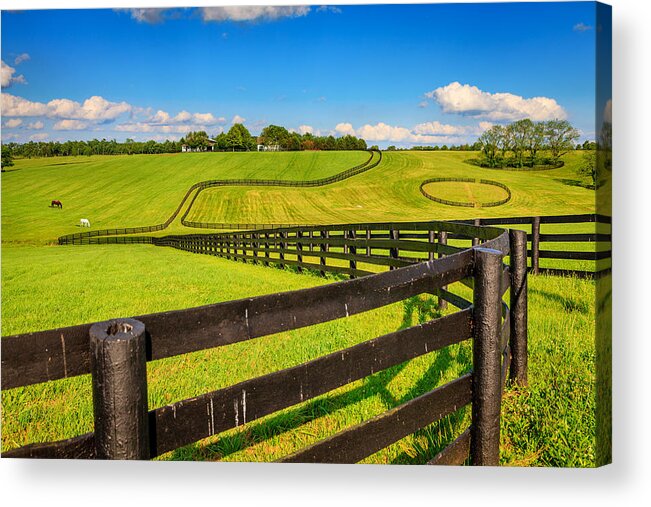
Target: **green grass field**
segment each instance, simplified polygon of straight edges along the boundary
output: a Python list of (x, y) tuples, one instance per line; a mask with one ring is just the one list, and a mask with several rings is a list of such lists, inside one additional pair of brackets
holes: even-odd
[[(89, 218), (94, 228), (148, 225), (163, 222), (177, 206), (189, 185), (204, 179), (238, 177), (312, 179), (340, 172), (369, 158), (366, 153), (238, 153), (17, 160), (15, 170), (2, 174), (2, 336), (106, 319), (188, 307), (328, 283), (321, 278), (151, 246), (51, 246), (58, 235), (77, 231), (78, 218)], [(188, 218), (215, 221), (259, 219), (281, 221), (283, 216), (318, 223), (331, 222), (461, 218), (594, 212), (594, 191), (561, 182), (573, 178), (572, 167), (579, 159), (574, 153), (560, 170), (521, 173), (483, 169), (462, 162), (470, 155), (456, 152), (414, 153), (388, 153), (379, 168), (331, 186), (315, 189), (224, 188), (204, 192)], [(595, 282), (540, 276), (529, 279), (530, 388), (507, 391), (503, 405), (501, 463), (522, 466), (593, 466), (595, 461)], [(271, 461), (416, 396), (469, 370), (471, 360), (470, 343), (461, 344), (384, 371), (311, 401), (168, 454), (160, 459)], [(435, 316), (433, 298), (423, 296), (350, 318), (216, 349), (153, 362), (148, 365), (150, 409), (302, 362)], [(28, 443), (65, 438), (92, 430), (92, 405), (89, 376), (80, 377), (2, 392), (2, 450)], [(492, 209), (451, 209), (423, 198), (418, 189), (422, 179), (441, 176), (483, 177), (505, 182), (514, 193), (512, 202)], [(468, 409), (402, 440), (364, 461), (371, 463), (423, 463), (435, 455), (469, 421)], [(64, 211), (47, 207), (55, 197), (64, 201)], [(169, 232), (197, 232), (180, 226), (177, 219)]]

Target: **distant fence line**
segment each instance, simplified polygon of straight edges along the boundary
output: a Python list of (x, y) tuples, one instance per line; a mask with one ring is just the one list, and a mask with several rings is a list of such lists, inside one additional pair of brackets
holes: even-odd
[[(473, 341), (473, 371), (360, 424), (344, 430), (281, 459), (286, 462), (354, 463), (470, 404), (471, 424), (428, 464), (462, 464), (469, 458), (472, 465), (498, 465), (502, 392), (509, 378), (520, 385), (527, 386), (527, 291), (526, 232), (447, 222), (425, 222), (404, 224), (366, 224), (363, 244), (356, 238), (360, 228), (353, 224), (218, 235), (158, 238), (90, 238), (108, 240), (128, 239), (157, 244), (161, 242), (200, 253), (221, 254), (262, 263), (277, 262), (302, 268), (335, 268), (303, 261), (302, 254), (349, 261), (342, 271), (352, 276), (369, 276), (307, 289), (255, 297), (189, 309), (50, 330), (2, 338), (2, 390), (91, 373), (93, 390), (94, 432), (61, 441), (31, 444), (4, 452), (3, 457), (113, 459), (148, 459), (295, 405), (411, 359), (469, 339)], [(304, 363), (152, 410), (148, 410), (146, 362), (234, 343), (348, 317), (422, 294), (436, 294), (442, 307), (452, 303), (459, 311), (406, 329), (402, 329)], [(377, 261), (389, 265), (390, 271), (374, 275), (357, 268), (356, 252), (363, 246), (367, 249), (365, 262)], [(472, 302), (447, 290), (449, 285), (459, 281), (473, 288)], [(448, 236), (472, 241), (473, 248), (454, 247), (447, 244)], [(298, 258), (294, 262), (283, 257), (291, 251)], [(424, 232), (431, 241), (416, 241)], [(389, 252), (386, 256), (376, 255), (375, 249)], [(509, 291), (509, 305), (501, 299)]]
[(104, 236), (114, 236), (128, 234), (138, 234), (161, 231), (167, 228), (179, 214), (183, 206), (190, 196), (195, 193), (186, 211), (180, 219), (183, 224), (190, 227), (196, 227), (190, 223), (186, 223), (185, 219), (199, 194), (204, 190), (208, 188), (223, 186), (270, 186), (293, 187), (318, 187), (338, 182), (367, 171), (378, 166), (382, 159), (382, 152), (375, 150), (368, 150), (369, 158), (363, 163), (332, 176), (315, 180), (300, 181), (286, 180), (234, 179), (230, 180), (208, 180), (196, 183), (190, 187), (174, 212), (166, 221), (161, 224), (150, 226), (107, 229), (90, 231), (65, 235), (58, 238), (59, 244), (76, 244), (77, 240), (88, 238)]
[[(210, 254), (237, 260), (241, 259), (254, 261), (267, 254), (272, 254), (284, 261), (283, 265), (292, 265), (289, 260), (284, 259), (286, 253), (297, 254), (286, 250), (288, 244), (293, 249), (294, 243), (280, 240), (283, 234), (293, 236), (300, 233), (301, 256), (305, 251), (314, 252), (318, 248), (322, 253), (319, 265), (303, 266), (325, 273), (326, 271), (357, 275), (365, 275), (370, 272), (359, 272), (337, 266), (326, 265), (324, 259), (346, 259), (352, 262), (379, 264), (391, 267), (400, 267), (419, 261), (418, 257), (394, 258), (390, 252), (409, 252), (432, 248), (446, 249), (443, 253), (452, 253), (457, 246), (424, 246), (423, 242), (434, 243), (426, 224), (438, 222), (396, 222), (392, 223), (357, 223), (327, 226), (319, 225), (308, 226), (273, 224), (230, 224), (248, 230), (225, 233), (174, 235), (160, 237), (134, 236), (78, 238), (69, 242), (76, 245), (93, 244), (152, 244), (158, 246), (168, 246), (198, 253), (206, 253), (203, 246), (211, 244)], [(599, 251), (567, 251), (543, 249), (544, 243), (611, 244), (611, 233), (545, 234), (540, 232), (541, 224), (597, 223), (611, 226), (611, 217), (597, 214), (571, 215), (512, 217), (450, 221), (446, 223), (470, 224), (474, 226), (492, 226), (529, 225), (533, 231), (526, 236), (530, 246), (527, 252), (530, 270), (534, 274), (569, 276), (593, 279), (610, 273), (611, 267), (591, 271), (561, 268), (540, 267), (540, 259), (600, 261), (611, 257), (611, 249)], [(423, 227), (421, 232), (414, 232), (413, 227)], [(246, 247), (247, 254), (237, 253)], [(411, 228), (410, 232), (396, 233)], [(449, 239), (456, 239), (453, 234)]]
[[(422, 182), (420, 186), (421, 193), (427, 198), (435, 202), (447, 205), (459, 207), (496, 207), (504, 204), (510, 201), (512, 196), (511, 191), (507, 185), (497, 181), (484, 179), (466, 178), (431, 178)], [(507, 197), (503, 199), (495, 201), (483, 202), (455, 201), (439, 198), (428, 193), (424, 188), (428, 183), (453, 182), (476, 183), (493, 186), (503, 189), (507, 192)]]

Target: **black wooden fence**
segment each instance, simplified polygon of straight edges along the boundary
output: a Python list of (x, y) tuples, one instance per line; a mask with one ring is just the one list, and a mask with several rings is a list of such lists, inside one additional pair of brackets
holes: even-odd
[[(427, 255), (420, 263), (404, 262), (401, 251), (409, 240), (365, 238), (369, 259), (374, 259), (373, 248), (388, 249), (392, 270), (324, 286), (181, 310), (2, 338), (2, 390), (92, 373), (95, 432), (56, 442), (36, 443), (4, 452), (2, 457), (148, 459), (303, 402), (384, 369), (468, 339), (473, 339), (473, 372), (396, 407), (387, 412), (290, 455), (280, 461), (353, 463), (469, 404), (472, 411), (471, 426), (429, 463), (434, 464), (461, 464), (469, 457), (473, 465), (498, 465), (501, 397), (509, 373), (514, 383), (527, 384), (527, 280), (525, 232), (470, 225), (430, 222), (417, 226), (438, 239), (437, 243), (412, 241), (411, 252)], [(212, 348), (338, 319), (368, 311), (424, 293), (435, 294), (460, 309), (456, 312), (407, 329), (403, 329), (290, 368), (254, 378), (232, 386), (151, 410), (147, 405), (146, 361)], [(251, 255), (263, 263), (265, 254), (287, 242), (303, 250), (301, 231), (293, 235), (277, 232), (247, 238)], [(445, 289), (459, 280), (474, 289), (472, 302)], [(337, 242), (352, 255), (360, 248), (354, 228)], [(464, 236), (479, 246), (463, 249), (446, 246), (446, 235)], [(328, 256), (352, 263), (343, 270), (350, 275), (365, 274), (353, 264), (357, 259)], [(312, 238), (312, 244), (326, 260), (330, 245)], [(186, 243), (194, 248), (226, 248), (217, 244), (200, 244), (197, 239)], [(247, 256), (234, 246), (230, 256)], [(502, 298), (510, 288), (510, 306)], [(412, 234), (400, 224), (403, 237)], [(295, 266), (309, 267), (299, 259)], [(388, 228), (392, 238), (398, 229)], [(446, 257), (433, 259), (435, 252)], [(502, 262), (509, 255), (509, 267)]]
[[(435, 202), (452, 206), (461, 207), (485, 207), (496, 207), (505, 204), (511, 200), (512, 196), (510, 188), (501, 182), (486, 179), (464, 178), (431, 178), (422, 182), (420, 186), (420, 191), (423, 196)], [(502, 189), (507, 193), (506, 197), (495, 201), (476, 202), (464, 201), (455, 201), (437, 197), (427, 192), (424, 187), (428, 184), (433, 183), (439, 183), (442, 182), (454, 182), (477, 183), (497, 187)]]

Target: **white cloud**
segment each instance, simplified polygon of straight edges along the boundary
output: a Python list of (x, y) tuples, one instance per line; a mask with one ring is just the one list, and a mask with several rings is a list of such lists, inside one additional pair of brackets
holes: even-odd
[(270, 6), (261, 5), (257, 6), (232, 6), (210, 7), (199, 8), (204, 21), (258, 21), (262, 20), (269, 21), (287, 17), (301, 17), (307, 15), (311, 10), (310, 6)]
[(487, 128), (488, 122), (483, 122), (475, 126), (457, 126), (443, 124), (437, 121), (417, 125), (411, 129), (399, 126), (394, 126), (381, 122), (374, 125), (368, 124), (356, 129), (349, 123), (340, 123), (336, 125), (333, 134), (338, 135), (354, 135), (368, 141), (413, 144), (456, 144), (470, 142), (472, 138)]
[(312, 126), (306, 125), (300, 125), (297, 130), (302, 135), (306, 134), (307, 133), (314, 134), (314, 129)]
[(53, 129), (56, 130), (83, 130), (88, 127), (88, 123), (80, 120), (72, 119), (65, 119), (59, 121), (54, 124)]
[(43, 116), (47, 114), (48, 110), (48, 105), (38, 102), (33, 102), (17, 96), (6, 93), (2, 93), (2, 112), (3, 116), (19, 116), (23, 117), (28, 116)]
[(18, 118), (13, 118), (5, 121), (3, 126), (6, 128), (15, 128), (21, 125), (22, 124), (22, 120)]
[(591, 30), (593, 27), (589, 25), (587, 25), (582, 22), (579, 23), (573, 26), (573, 29), (574, 31), (583, 32)]
[(114, 9), (117, 11), (127, 11), (133, 19), (141, 23), (158, 23), (163, 21), (163, 15), (165, 11), (170, 10), (163, 8), (130, 8), (126, 9)]
[(30, 136), (29, 137), (30, 140), (37, 141), (42, 141), (46, 140), (49, 136), (49, 134), (47, 133), (38, 133)]
[(351, 123), (340, 123), (335, 126), (335, 131), (337, 134), (344, 135), (356, 135), (355, 129), (353, 127)]
[(48, 116), (59, 118), (77, 119), (103, 122), (114, 120), (119, 116), (132, 110), (132, 106), (125, 102), (110, 102), (100, 96), (92, 96), (84, 101), (83, 104), (67, 99), (54, 99), (48, 103)]
[(30, 59), (30, 55), (27, 53), (23, 53), (19, 55), (14, 59), (14, 64), (17, 65), (18, 65), (24, 61), (26, 61)]
[(328, 12), (336, 14), (338, 14), (342, 13), (342, 9), (336, 6), (321, 5), (317, 10), (317, 12)]
[(194, 123), (202, 125), (214, 125), (220, 123), (225, 123), (225, 118), (221, 117), (217, 118), (211, 113), (195, 113), (191, 116)]
[[(133, 122), (131, 123), (123, 123), (115, 126), (114, 130), (120, 132), (143, 133), (176, 134), (184, 134), (191, 131), (205, 130), (205, 126), (200, 124), (195, 124), (191, 123), (187, 124), (155, 125), (143, 122)], [(210, 134), (223, 132), (223, 127), (213, 127)]]
[(429, 106), (429, 102), (427, 101), (420, 101), (418, 105), (419, 108), (427, 108)]
[(231, 121), (231, 124), (235, 124), (238, 123), (242, 124), (246, 122), (246, 119), (241, 116), (236, 114), (237, 115), (234, 115)]
[(12, 67), (7, 64), (1, 59), (0, 78), (0, 82), (1, 88), (7, 88), (16, 83), (22, 84), (26, 84), (26, 81), (23, 75), (17, 75), (14, 77), (16, 70)]
[(524, 98), (510, 93), (493, 93), (485, 92), (474, 86), (454, 82), (438, 88), (424, 95), (438, 102), (444, 113), (449, 113), (496, 121), (512, 121), (527, 118), (537, 121), (555, 119), (567, 119), (567, 113), (554, 99), (543, 97)]
[(40, 130), (44, 128), (44, 123), (41, 121), (35, 121), (37, 122), (30, 123), (26, 125), (26, 128), (33, 130)]
[(475, 133), (477, 129), (471, 126), (458, 126), (440, 123), (439, 121), (434, 121), (416, 125), (413, 130), (415, 134), (432, 135), (458, 135), (460, 136)]

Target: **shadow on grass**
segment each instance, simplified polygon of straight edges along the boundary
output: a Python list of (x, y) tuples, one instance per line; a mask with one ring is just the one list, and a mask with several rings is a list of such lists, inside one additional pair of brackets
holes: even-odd
[[(453, 366), (461, 362), (470, 371), (472, 359), (467, 347), (459, 347), (456, 356), (451, 353), (450, 346), (436, 352), (436, 358), (426, 371), (404, 395), (395, 397), (389, 388), (389, 384), (405, 369), (409, 361), (381, 371), (365, 378), (362, 385), (346, 392), (337, 394), (327, 393), (303, 404), (269, 416), (260, 422), (250, 423), (247, 428), (222, 437), (210, 444), (195, 443), (176, 450), (171, 455), (171, 460), (218, 460), (255, 445), (296, 429), (305, 424), (372, 397), (379, 396), (387, 410), (406, 402), (435, 388), (441, 381), (448, 370)], [(416, 452), (404, 453), (395, 459), (395, 463), (421, 463), (430, 459), (460, 433), (465, 411), (459, 411), (414, 434), (424, 437), (427, 443), (423, 446), (417, 443), (415, 446)], [(427, 298), (413, 297), (403, 302), (404, 314), (399, 330), (443, 316), (438, 310), (435, 298)]]
[(574, 179), (555, 178), (554, 180), (561, 183), (565, 185), (584, 188), (591, 190), (595, 190), (595, 185), (580, 180)]
[(578, 312), (584, 315), (588, 314), (590, 310), (590, 305), (584, 301), (577, 301), (561, 295), (537, 289), (529, 288), (528, 291), (530, 296), (533, 295), (540, 296), (548, 300), (548, 301), (557, 303), (561, 305), (566, 312)]

